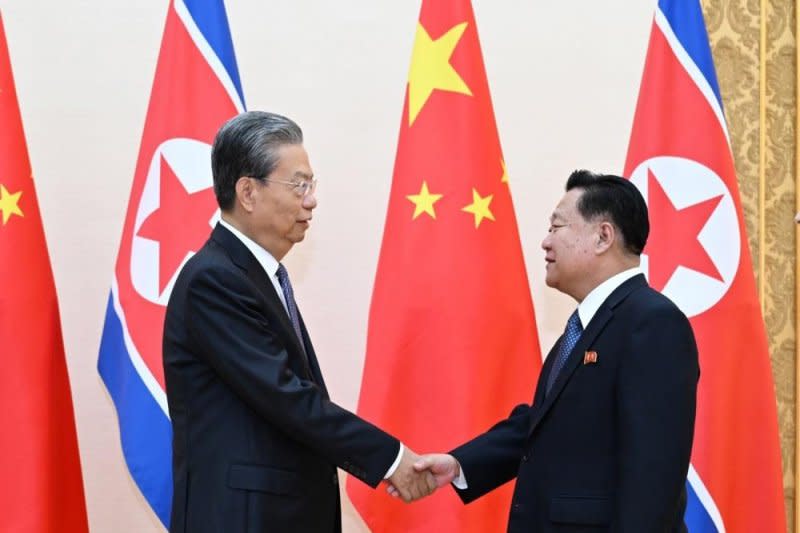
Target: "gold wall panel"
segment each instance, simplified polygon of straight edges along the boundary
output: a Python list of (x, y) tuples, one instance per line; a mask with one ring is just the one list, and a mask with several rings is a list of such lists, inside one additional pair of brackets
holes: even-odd
[(739, 182), (746, 227), (768, 336), (777, 401), (782, 457), (784, 490), (789, 531), (795, 532), (796, 443), (796, 331), (797, 269), (794, 216), (797, 201), (796, 196), (797, 62), (795, 0), (702, 0), (724, 105)]

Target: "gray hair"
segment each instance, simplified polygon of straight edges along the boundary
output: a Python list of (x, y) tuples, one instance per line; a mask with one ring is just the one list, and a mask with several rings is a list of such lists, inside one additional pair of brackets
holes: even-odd
[(231, 118), (220, 129), (216, 135), (212, 148), (211, 159), (214, 190), (219, 207), (225, 212), (233, 207), (235, 196), (235, 186), (240, 177), (247, 176), (263, 179), (272, 173), (278, 162), (278, 150), (282, 145), (303, 143), (302, 129), (290, 119), (277, 114), (261, 111), (248, 111)]

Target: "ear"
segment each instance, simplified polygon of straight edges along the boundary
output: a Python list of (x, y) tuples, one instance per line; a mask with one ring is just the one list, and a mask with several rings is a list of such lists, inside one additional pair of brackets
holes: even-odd
[(601, 221), (597, 228), (595, 250), (598, 255), (604, 253), (613, 246), (617, 239), (616, 230), (615, 226), (608, 221)]
[(246, 212), (250, 213), (253, 211), (255, 203), (256, 184), (254, 179), (249, 177), (243, 176), (238, 179), (235, 185), (236, 201)]

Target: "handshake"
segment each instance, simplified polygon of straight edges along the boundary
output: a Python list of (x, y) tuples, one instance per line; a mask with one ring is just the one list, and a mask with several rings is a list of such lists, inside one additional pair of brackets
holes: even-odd
[(431, 454), (420, 456), (406, 447), (399, 464), (395, 471), (387, 480), (388, 484), (387, 491), (394, 497), (400, 498), (407, 503), (420, 499), (431, 494), (439, 488), (449, 484), (460, 475), (460, 466), (458, 462), (453, 456), (446, 454)]

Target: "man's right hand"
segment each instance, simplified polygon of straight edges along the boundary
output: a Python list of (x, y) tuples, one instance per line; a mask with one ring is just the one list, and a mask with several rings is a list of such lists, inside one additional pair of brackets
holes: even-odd
[(388, 480), (390, 484), (389, 493), (396, 497), (400, 497), (407, 503), (421, 498), (427, 496), (436, 490), (437, 483), (432, 473), (427, 471), (421, 471), (416, 469), (416, 464), (419, 463), (421, 458), (407, 447), (405, 447), (400, 463), (394, 473)]
[(445, 454), (428, 454), (420, 458), (414, 465), (414, 469), (419, 472), (429, 471), (435, 479), (437, 489), (451, 483), (456, 478), (460, 475), (461, 470), (460, 465), (453, 455)]

